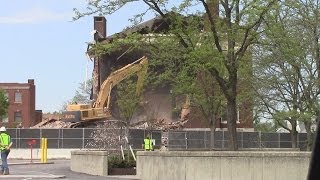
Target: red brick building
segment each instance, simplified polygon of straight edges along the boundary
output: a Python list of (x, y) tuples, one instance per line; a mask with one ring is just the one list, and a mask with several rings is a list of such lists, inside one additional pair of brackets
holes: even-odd
[(6, 95), (9, 100), (9, 106), (6, 117), (0, 117), (0, 124), (9, 127), (17, 127), (21, 124), (21, 127), (29, 127), (35, 125), (41, 121), (41, 116), (42, 112), (35, 109), (35, 94), (36, 88), (33, 79), (29, 79), (27, 83), (0, 83), (0, 89), (6, 90)]
[[(127, 47), (100, 57), (96, 57), (92, 54), (94, 58), (93, 81), (93, 99), (96, 98), (102, 84), (111, 72), (112, 68), (122, 67), (126, 64), (130, 63), (146, 54), (145, 52), (135, 51), (128, 51)], [(116, 35), (107, 36), (106, 29), (106, 21), (105, 17), (99, 16), (94, 18), (94, 28), (97, 32), (94, 37), (95, 42), (106, 43), (112, 43), (114, 38), (125, 37), (126, 32), (137, 32), (143, 34), (150, 32), (161, 33), (166, 30), (167, 27), (161, 18), (155, 18), (138, 25), (133, 28), (114, 34)], [(144, 96), (144, 100), (148, 103), (147, 112), (148, 116), (155, 114), (157, 119), (163, 119), (170, 122), (179, 120), (175, 114), (175, 118), (172, 114), (174, 107), (179, 107), (179, 101), (172, 102), (169, 89), (158, 90), (157, 91), (147, 92)], [(253, 110), (252, 99), (249, 97), (238, 101), (239, 105), (237, 126), (238, 130), (253, 131)], [(190, 111), (189, 121), (183, 126), (186, 128), (209, 128), (208, 124), (205, 122), (200, 110), (193, 106)], [(251, 91), (249, 88), (251, 82), (246, 80), (239, 79), (239, 85), (238, 89), (239, 93), (243, 93), (241, 96)], [(216, 129), (227, 129), (226, 112), (222, 113), (224, 117), (220, 117), (216, 122)], [(250, 56), (248, 59), (248, 64), (252, 60), (250, 53), (245, 56)], [(218, 9), (218, 4), (214, 4), (212, 7)], [(186, 100), (180, 101), (180, 106), (183, 106), (182, 102)], [(118, 62), (118, 57), (122, 57)]]

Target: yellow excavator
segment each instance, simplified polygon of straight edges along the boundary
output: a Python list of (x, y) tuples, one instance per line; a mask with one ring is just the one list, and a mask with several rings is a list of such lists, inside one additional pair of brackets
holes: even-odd
[(70, 122), (84, 122), (91, 121), (104, 120), (112, 118), (112, 113), (110, 110), (110, 106), (111, 94), (112, 88), (125, 79), (135, 74), (138, 76), (136, 92), (139, 94), (143, 86), (143, 82), (145, 78), (147, 72), (148, 60), (144, 55), (143, 57), (111, 73), (103, 83), (101, 86), (97, 99), (92, 105), (88, 104), (71, 104), (67, 106), (67, 111), (62, 113), (62, 120)]

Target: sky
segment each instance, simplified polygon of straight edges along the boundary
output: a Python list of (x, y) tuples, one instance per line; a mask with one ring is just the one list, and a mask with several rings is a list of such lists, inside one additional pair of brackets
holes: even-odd
[[(93, 38), (91, 34), (93, 30), (93, 16), (88, 16), (76, 21), (72, 21), (73, 14), (73, 8), (84, 10), (86, 6), (86, 0), (31, 0), (27, 1), (15, 0), (0, 0), (0, 82), (4, 82), (27, 83), (28, 79), (34, 79), (36, 87), (36, 109), (43, 110), (44, 113), (57, 111), (61, 110), (64, 103), (71, 99), (82, 82), (91, 77), (93, 63), (87, 60), (85, 53), (87, 46), (87, 42), (92, 42)], [(145, 8), (145, 6), (136, 3), (125, 7), (118, 12), (114, 14), (107, 16), (107, 35), (111, 35), (122, 30), (131, 24), (128, 20), (133, 15)], [(147, 19), (152, 17), (151, 13)]]

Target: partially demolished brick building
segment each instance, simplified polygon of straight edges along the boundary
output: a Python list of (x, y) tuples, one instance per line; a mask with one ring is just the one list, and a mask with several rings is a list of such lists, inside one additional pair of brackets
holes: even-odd
[[(127, 52), (128, 48), (124, 48), (109, 54), (105, 54), (101, 56), (92, 56), (92, 60), (94, 64), (93, 75), (93, 84), (92, 97), (94, 100), (99, 92), (100, 87), (103, 82), (108, 76), (111, 73), (112, 69), (116, 69), (124, 66), (140, 58), (146, 54), (142, 51)], [(164, 22), (162, 18), (158, 17), (142, 23), (138, 25), (113, 35), (107, 36), (106, 28), (107, 24), (106, 18), (102, 16), (94, 17), (94, 31), (95, 29), (94, 41), (100, 43), (112, 43), (113, 38), (118, 38), (125, 37), (127, 33), (133, 33), (148, 34), (149, 32), (156, 33), (161, 33), (169, 28), (168, 24)], [(156, 117), (154, 119), (161, 119), (167, 122), (174, 122), (182, 120), (173, 115), (173, 109), (176, 108), (175, 102), (172, 102), (172, 98), (170, 98), (170, 89), (163, 88), (165, 89), (147, 90), (144, 95), (144, 98), (150, 108), (149, 112), (153, 112)], [(251, 100), (245, 100), (242, 102), (238, 102), (241, 104), (238, 113), (238, 120), (237, 125), (238, 129), (253, 130), (253, 109)], [(203, 117), (197, 108), (191, 108), (190, 113), (188, 117), (188, 121), (184, 124), (183, 128), (208, 128), (209, 126), (203, 121)], [(217, 130), (226, 128), (226, 118), (220, 117), (216, 124)], [(141, 117), (137, 119), (144, 119)]]

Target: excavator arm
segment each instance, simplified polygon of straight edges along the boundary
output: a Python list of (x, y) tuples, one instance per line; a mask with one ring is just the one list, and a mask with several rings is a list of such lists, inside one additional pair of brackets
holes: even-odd
[(140, 94), (143, 84), (144, 79), (147, 72), (148, 60), (146, 57), (142, 57), (134, 62), (125, 66), (124, 67), (113, 72), (108, 77), (103, 83), (100, 89), (97, 99), (93, 105), (85, 104), (71, 104), (67, 106), (67, 111), (63, 112), (63, 118), (61, 118), (65, 121), (76, 122), (95, 121), (104, 119), (112, 117), (109, 107), (110, 103), (111, 92), (112, 88), (125, 79), (137, 73), (138, 77), (137, 88), (136, 90), (137, 94)]
[(110, 103), (111, 89), (123, 80), (128, 78), (133, 75), (136, 74), (138, 75), (137, 88), (136, 90), (137, 94), (140, 94), (143, 84), (144, 79), (147, 72), (148, 60), (146, 57), (142, 57), (134, 62), (125, 66), (122, 68), (115, 71), (111, 73), (101, 86), (96, 102), (94, 104), (94, 108), (102, 108), (107, 107), (105, 108), (109, 109)]

